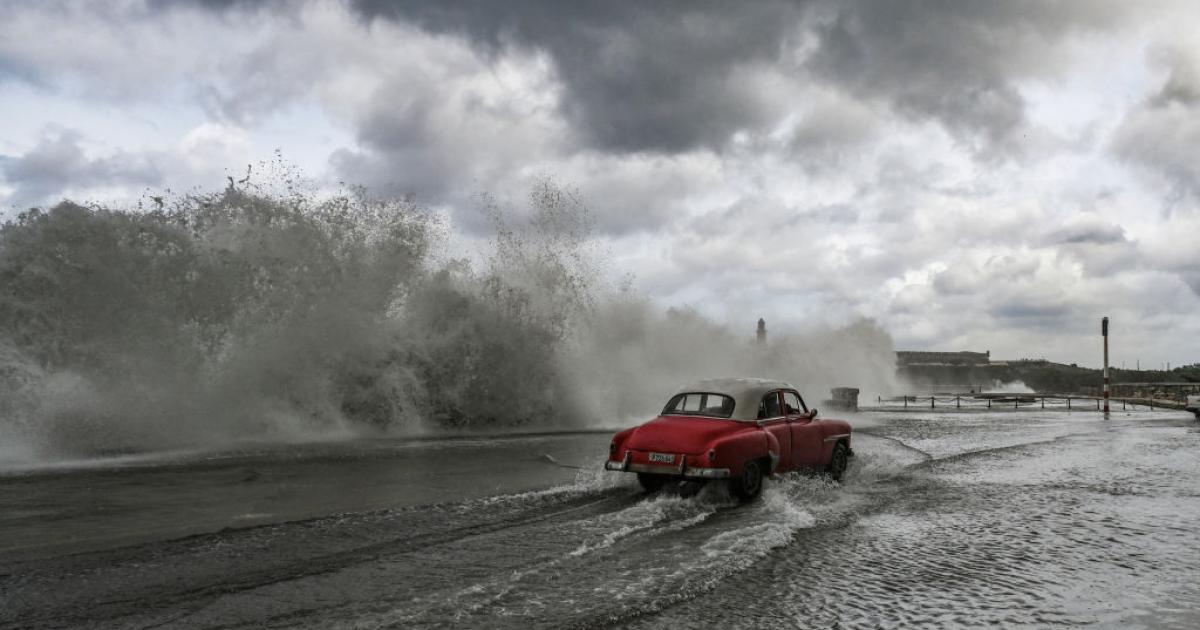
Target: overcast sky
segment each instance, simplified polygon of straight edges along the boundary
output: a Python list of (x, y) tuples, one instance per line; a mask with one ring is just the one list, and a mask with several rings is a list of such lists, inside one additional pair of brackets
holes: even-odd
[(580, 191), (618, 273), (634, 273), (636, 286), (664, 306), (686, 305), (751, 332), (759, 315), (776, 329), (873, 317), (892, 334), (898, 349), (991, 350), (994, 358), (1031, 357), (1099, 365), (1099, 317), (1113, 317), (1113, 363), (1149, 367), (1200, 360), (1200, 2), (1065, 1), (561, 2), (555, 0), (238, 2), (232, 1), (0, 2), (0, 206), (6, 211), (60, 200), (136, 199), (148, 189), (221, 188), (226, 175), (279, 151), (318, 181), (363, 183), (379, 194), (408, 193), (449, 215), (464, 242), (481, 234), (479, 192), (519, 205), (535, 179), (548, 176)]

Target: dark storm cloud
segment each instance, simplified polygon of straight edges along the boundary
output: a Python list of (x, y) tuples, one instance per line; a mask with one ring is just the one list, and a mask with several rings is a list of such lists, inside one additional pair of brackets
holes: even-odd
[(1189, 272), (1180, 274), (1180, 277), (1196, 296), (1200, 296), (1200, 272)]
[(963, 261), (933, 275), (932, 288), (941, 296), (967, 296), (979, 294), (981, 288), (1011, 291), (1013, 287), (1018, 287), (1032, 283), (1041, 265), (1037, 257), (1026, 255), (1003, 255), (991, 257), (980, 266)]
[(1163, 178), (1169, 184), (1165, 196), (1168, 208), (1175, 208), (1184, 203), (1200, 201), (1200, 163), (1195, 158), (1195, 148), (1200, 142), (1200, 68), (1190, 56), (1174, 50), (1164, 50), (1155, 55), (1169, 72), (1162, 86), (1138, 107), (1129, 112), (1114, 137), (1113, 146), (1117, 154), (1127, 161)]
[(1054, 45), (1075, 29), (1097, 28), (1112, 24), (1116, 6), (1106, 2), (1067, 2), (963, 0), (923, 0), (900, 2), (863, 0), (841, 3), (835, 17), (820, 29), (819, 45), (809, 65), (816, 74), (865, 99), (884, 99), (905, 116), (938, 120), (951, 131), (969, 139), (986, 151), (1012, 149), (1010, 144), (1025, 121), (1025, 103), (1014, 81), (1056, 69)]
[(1159, 92), (1151, 98), (1149, 104), (1154, 107), (1163, 107), (1175, 103), (1190, 107), (1200, 104), (1200, 77), (1195, 66), (1188, 59), (1178, 55), (1168, 55), (1168, 63), (1170, 67), (1170, 73)]
[[(996, 3), (984, 0), (862, 1), (840, 3), (760, 2), (613, 3), (528, 1), (515, 3), (358, 0), (354, 5), (365, 15), (407, 20), (430, 30), (465, 34), (493, 51), (511, 41), (550, 52), (567, 87), (565, 112), (594, 145), (606, 149), (679, 151), (697, 146), (716, 146), (740, 129), (754, 130), (773, 122), (774, 111), (741, 81), (749, 69), (762, 65), (803, 79), (807, 71), (864, 99), (882, 99), (909, 117), (937, 119), (953, 132), (967, 135), (982, 148), (994, 149), (1011, 141), (1024, 122), (1024, 102), (1014, 80), (1055, 69), (1055, 45), (1073, 31), (1112, 25), (1118, 4), (1097, 1)], [(809, 61), (796, 60), (802, 32), (814, 28), (818, 34), (818, 46)]]
[[(561, 112), (582, 144), (603, 151), (676, 153), (704, 147), (719, 150), (737, 131), (764, 132), (807, 105), (795, 94), (797, 86), (814, 80), (863, 101), (878, 102), (911, 119), (936, 120), (980, 153), (1009, 154), (1019, 152), (1020, 133), (1025, 125), (1025, 103), (1016, 82), (1056, 71), (1063, 53), (1056, 46), (1073, 32), (1112, 25), (1120, 5), (1103, 0), (990, 2), (986, 0), (919, 0), (914, 2), (802, 0), (769, 0), (741, 3), (714, 0), (646, 2), (519, 0), (498, 3), (485, 0), (350, 0), (350, 6), (367, 21), (378, 19), (409, 23), (430, 33), (460, 35), (488, 54), (499, 55), (512, 48), (545, 52), (552, 61), (563, 86)], [(807, 119), (797, 131), (793, 151), (829, 151), (828, 144), (860, 142), (869, 133), (870, 121), (825, 114)], [(220, 12), (273, 6), (278, 11), (295, 11), (295, 5), (221, 0), (160, 0), (160, 6), (176, 7), (189, 4)], [(412, 131), (392, 128), (403, 141)]]
[(9, 202), (18, 207), (54, 202), (66, 190), (73, 187), (99, 187), (124, 184), (144, 185), (159, 184), (162, 180), (162, 173), (155, 161), (147, 157), (123, 153), (101, 158), (90, 158), (82, 151), (80, 134), (70, 131), (60, 131), (46, 135), (28, 153), (18, 156), (8, 156), (0, 160), (0, 177), (16, 189)]
[(209, 10), (220, 11), (232, 9), (252, 9), (274, 8), (278, 5), (286, 4), (286, 0), (150, 0), (149, 6), (156, 9), (166, 9), (182, 7), (197, 7)]
[(829, 152), (863, 145), (874, 137), (876, 122), (866, 110), (844, 107), (830, 107), (819, 109), (805, 118), (794, 130), (791, 140), (792, 149), (798, 153), (813, 153), (820, 157), (826, 157)]
[[(452, 191), (447, 187), (453, 176), (453, 165), (443, 163), (435, 153), (423, 151), (416, 146), (383, 153), (340, 149), (331, 154), (328, 163), (341, 180), (352, 183), (369, 185), (372, 193), (387, 196), (413, 196), (417, 199), (445, 202)], [(480, 224), (478, 229), (486, 229), (486, 225)], [(452, 200), (460, 202), (465, 199)]]
[(307, 83), (308, 74), (319, 74), (323, 59), (309, 60), (310, 55), (295, 55), (285, 60), (279, 59), (278, 52), (267, 48), (258, 48), (228, 62), (228, 75), (233, 81), (210, 81), (195, 87), (196, 99), (211, 119), (244, 126), (254, 123), (301, 100), (310, 87)]
[(486, 1), (446, 2), (439, 1), (389, 2), (359, 0), (353, 4), (364, 16), (404, 20), (431, 31), (465, 35), (487, 50), (498, 51), (511, 44), (547, 51), (553, 59), (565, 88), (563, 112), (586, 142), (595, 147), (617, 151), (681, 151), (701, 146), (718, 146), (739, 129), (755, 129), (774, 120), (776, 114), (769, 103), (747, 83), (749, 67), (778, 63), (785, 54), (785, 40), (799, 32), (803, 3), (772, 1), (747, 3), (703, 2), (547, 2), (531, 0), (498, 3)]
[(14, 59), (7, 59), (0, 55), (0, 84), (10, 80), (15, 80), (28, 83), (35, 85), (42, 85), (44, 81), (40, 78), (36, 69), (26, 64)]
[(1103, 244), (1122, 243), (1126, 242), (1124, 229), (1119, 225), (1098, 221), (1086, 221), (1070, 224), (1052, 232), (1047, 239), (1047, 244)]

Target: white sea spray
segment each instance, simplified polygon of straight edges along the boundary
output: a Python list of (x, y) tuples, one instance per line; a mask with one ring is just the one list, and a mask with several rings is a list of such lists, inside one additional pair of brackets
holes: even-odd
[[(27, 210), (0, 230), (0, 462), (27, 462), (218, 446), (241, 440), (295, 441), (375, 434), (406, 435), (452, 431), (608, 427), (652, 416), (668, 391), (692, 378), (732, 375), (768, 376), (796, 382), (814, 407), (835, 384), (886, 389), (892, 380), (891, 340), (869, 320), (799, 333), (775, 332), (767, 346), (757, 345), (749, 332), (721, 325), (686, 307), (663, 310), (648, 297), (617, 281), (591, 230), (587, 208), (574, 193), (546, 180), (533, 187), (526, 207), (514, 210), (483, 198), (494, 231), (486, 253), (446, 251), (446, 221), (409, 199), (378, 200), (355, 188), (332, 195), (311, 194), (288, 178), (288, 186), (231, 187), (219, 193), (180, 195), (147, 208), (112, 208), (64, 202), (47, 210)], [(747, 304), (748, 330), (759, 311)]]

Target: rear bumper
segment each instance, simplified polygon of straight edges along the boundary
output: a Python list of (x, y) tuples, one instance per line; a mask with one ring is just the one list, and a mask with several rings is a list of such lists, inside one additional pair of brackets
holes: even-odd
[(730, 478), (730, 470), (726, 468), (713, 468), (699, 467), (683, 468), (675, 466), (664, 466), (608, 460), (605, 464), (605, 470), (651, 474), (655, 474), (685, 479), (700, 480)]

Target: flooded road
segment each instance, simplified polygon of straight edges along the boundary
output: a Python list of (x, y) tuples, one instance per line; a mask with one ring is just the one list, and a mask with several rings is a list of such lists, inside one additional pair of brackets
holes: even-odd
[(487, 627), (491, 628), (836, 627), (1070, 626), (1192, 628), (1200, 624), (1200, 428), (1187, 414), (1142, 412), (1104, 417), (1091, 412), (864, 413), (856, 421), (855, 458), (843, 484), (795, 474), (772, 479), (760, 500), (740, 507), (715, 485), (645, 496), (627, 475), (599, 471), (608, 433), (294, 447), (5, 474), (0, 482), (0, 628)]

